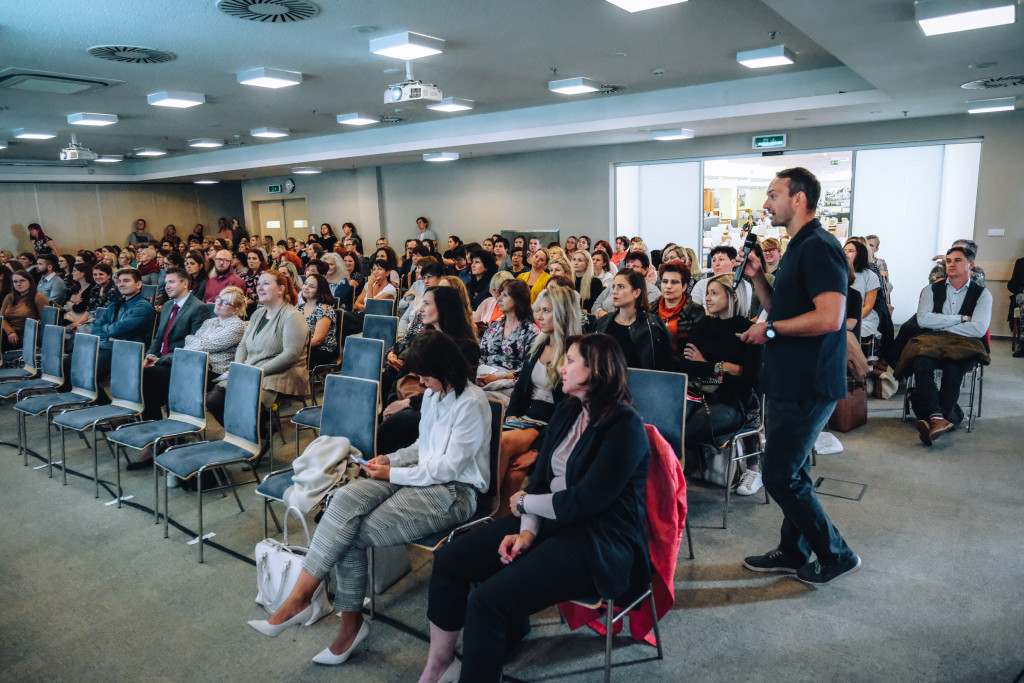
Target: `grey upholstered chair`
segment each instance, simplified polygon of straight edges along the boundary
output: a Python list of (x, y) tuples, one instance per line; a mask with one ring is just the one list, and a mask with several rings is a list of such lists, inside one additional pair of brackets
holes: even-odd
[(364, 322), (362, 336), (369, 339), (379, 339), (383, 341), (385, 345), (385, 350), (391, 348), (394, 344), (396, 339), (399, 319), (391, 315), (383, 316), (369, 314), (364, 317)]
[[(0, 369), (0, 383), (6, 383), (34, 378), (39, 374), (38, 362), (34, 353), (25, 356), (20, 348), (3, 352), (3, 361), (8, 362), (22, 360), (22, 367), (12, 367)], [(26, 319), (22, 337), (23, 345), (31, 348), (35, 347), (38, 334), (39, 325), (38, 321), (31, 319)]]
[(391, 299), (372, 299), (368, 298), (365, 302), (365, 315), (390, 316), (394, 316), (395, 300)]
[[(64, 333), (63, 328), (53, 325), (43, 328), (43, 351), (38, 364), (40, 373), (37, 378), (11, 382), (0, 384), (0, 399), (14, 398), (16, 403), (28, 395), (43, 392), (56, 391), (64, 382), (63, 354), (64, 350)], [(23, 456), (26, 466), (28, 454), (25, 414), (19, 410), (16, 414), (19, 437), (19, 450)], [(30, 342), (34, 344), (35, 333), (30, 331), (35, 329), (33, 320), (27, 320), (23, 339), (26, 357), (34, 356)]]

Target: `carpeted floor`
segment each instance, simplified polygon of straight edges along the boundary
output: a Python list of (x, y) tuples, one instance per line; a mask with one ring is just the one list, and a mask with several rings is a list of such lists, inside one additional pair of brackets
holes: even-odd
[[(871, 401), (869, 424), (840, 437), (845, 452), (821, 458), (812, 472), (845, 495), (852, 483), (866, 485), (861, 500), (822, 496), (826, 509), (865, 564), (860, 572), (817, 590), (789, 578), (753, 574), (740, 567), (741, 557), (775, 547), (781, 514), (761, 497), (733, 498), (728, 531), (721, 528), (722, 489), (693, 485), (689, 498), (696, 559), (688, 561), (684, 542), (676, 578), (677, 604), (661, 624), (667, 659), (654, 661), (654, 649), (617, 639), (615, 679), (674, 681), (1013, 681), (1024, 666), (1024, 573), (1024, 511), (1016, 477), (1024, 464), (1019, 432), (1024, 414), (1024, 361), (1011, 359), (1007, 342), (994, 343), (994, 364), (986, 371), (983, 415), (971, 435), (961, 430), (925, 449), (911, 425), (899, 423), (902, 394), (889, 401)], [(246, 626), (245, 620), (266, 617), (255, 603), (255, 568), (245, 560), (262, 536), (262, 507), (251, 486), (239, 490), (247, 511), (240, 513), (233, 499), (208, 494), (205, 523), (214, 542), (233, 552), (207, 548), (205, 564), (197, 564), (197, 547), (187, 545), (197, 525), (195, 493), (171, 490), (170, 517), (188, 532), (172, 527), (169, 540), (152, 521), (153, 472), (123, 473), (127, 500), (122, 510), (110, 505), (112, 486), (93, 497), (91, 452), (77, 439), (69, 439), (69, 482), (62, 488), (58, 468), (50, 480), (36, 457), (24, 468), (17, 454), (13, 412), (5, 406), (0, 418), (0, 540), (0, 679), (12, 681), (352, 680), (361, 681), (411, 681), (417, 677), (427, 653), (425, 609), (430, 557), (413, 554), (413, 571), (378, 599), (378, 611), (366, 651), (339, 668), (319, 667), (309, 659), (332, 640), (337, 625), (332, 616), (307, 629), (268, 640)], [(600, 681), (604, 640), (585, 629), (570, 634), (550, 610), (534, 617), (534, 628), (520, 655), (505, 668), (512, 680)], [(41, 419), (29, 423), (31, 448), (46, 457)], [(100, 477), (113, 482), (113, 460), (101, 458)], [(278, 445), (278, 457), (294, 456), (291, 432), (288, 446)]]

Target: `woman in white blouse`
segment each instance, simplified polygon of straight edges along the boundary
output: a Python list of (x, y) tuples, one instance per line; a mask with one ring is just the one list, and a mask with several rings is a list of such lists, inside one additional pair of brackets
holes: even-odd
[(313, 597), (319, 585), (335, 567), (339, 581), (333, 608), (341, 611), (340, 631), (330, 646), (314, 657), (315, 664), (341, 665), (369, 634), (369, 625), (363, 621), (362, 609), (367, 581), (367, 548), (401, 544), (467, 521), (476, 509), (478, 494), (487, 490), (489, 478), (490, 409), (483, 391), (473, 384), (473, 377), (455, 342), (442, 332), (427, 330), (418, 335), (405, 361), (427, 388), (423, 401), (418, 441), (393, 453), (372, 458), (364, 469), (369, 478), (352, 482), (337, 491), (319, 523), (294, 589), (270, 619), (247, 622), (255, 629), (273, 638), (286, 628), (307, 623), (313, 615)]

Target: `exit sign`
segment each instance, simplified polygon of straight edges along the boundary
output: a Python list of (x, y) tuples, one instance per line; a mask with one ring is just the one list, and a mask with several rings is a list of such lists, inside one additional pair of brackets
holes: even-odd
[(282, 191), (281, 185), (268, 185), (268, 193), (273, 194), (280, 194)]
[(761, 149), (767, 149), (782, 148), (786, 147), (787, 134), (772, 134), (768, 135), (753, 136), (752, 141), (752, 148), (756, 150)]
[(839, 162), (840, 163), (838, 159), (834, 159), (836, 160), (830, 160), (830, 165), (835, 166), (839, 166)]

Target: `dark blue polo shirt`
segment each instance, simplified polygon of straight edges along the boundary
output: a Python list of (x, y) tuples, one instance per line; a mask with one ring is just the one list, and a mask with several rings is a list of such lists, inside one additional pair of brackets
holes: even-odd
[[(766, 343), (760, 377), (760, 387), (768, 396), (791, 400), (810, 399), (824, 401), (840, 399), (846, 397), (846, 331), (844, 326), (837, 331), (814, 337), (798, 337), (778, 335)], [(824, 292), (838, 292), (846, 295), (848, 287), (848, 261), (838, 240), (824, 229), (817, 219), (812, 219), (791, 239), (776, 271), (768, 320), (773, 321), (790, 319), (814, 310), (813, 298)]]

